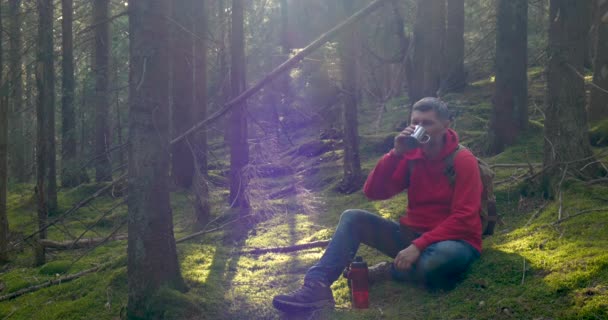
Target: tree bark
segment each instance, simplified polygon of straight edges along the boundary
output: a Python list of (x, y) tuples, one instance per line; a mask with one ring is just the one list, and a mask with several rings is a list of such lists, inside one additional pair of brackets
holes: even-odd
[[(249, 203), (246, 196), (248, 185), (247, 177), (243, 173), (243, 168), (249, 163), (249, 149), (247, 139), (248, 135), (247, 124), (247, 106), (246, 101), (242, 101), (232, 109), (230, 116), (230, 192), (229, 200), (232, 208), (240, 208), (243, 215), (248, 214)], [(233, 99), (240, 95), (245, 90), (246, 84), (246, 73), (244, 41), (244, 15), (243, 0), (232, 0), (232, 7), (231, 50), (230, 78), (231, 80), (231, 96)]]
[(109, 61), (111, 44), (109, 34), (109, 0), (97, 0), (93, 2), (93, 20), (95, 45), (94, 50), (94, 60), (93, 71), (95, 78), (95, 155), (101, 155), (96, 162), (95, 169), (95, 178), (97, 182), (112, 180), (112, 171), (110, 159), (110, 155), (106, 154), (111, 142), (109, 128), (109, 97), (108, 99)]
[[(340, 192), (351, 193), (360, 189), (363, 183), (360, 161), (359, 149), (358, 122), (357, 109), (359, 92), (358, 83), (358, 61), (359, 49), (357, 35), (357, 28), (355, 24), (351, 29), (344, 32), (341, 36), (338, 43), (342, 81), (343, 100), (342, 117), (344, 133), (343, 177), (339, 187)], [(343, 18), (345, 19), (354, 13), (354, 3), (350, 0), (342, 0), (342, 6)]]
[(506, 146), (514, 144), (517, 138), (527, 127), (528, 118), (527, 97), (527, 23), (528, 0), (499, 0), (497, 10), (496, 65), (495, 90), (493, 100), (493, 110), (491, 118), (489, 134), (490, 139), (490, 152), (494, 154), (502, 152)]
[(594, 21), (596, 29), (595, 34), (595, 45), (593, 83), (596, 86), (592, 86), (588, 111), (589, 115), (589, 122), (595, 123), (608, 118), (608, 30), (608, 2), (604, 1), (597, 1), (597, 6), (595, 11), (598, 12), (596, 20)]
[(169, 84), (168, 73), (170, 20), (166, 18), (170, 10), (170, 0), (131, 0), (129, 5), (130, 74), (129, 79), (129, 158), (128, 239), (128, 278), (129, 288), (127, 312), (129, 319), (144, 319), (152, 296), (163, 286), (181, 290), (185, 289), (177, 258), (168, 186), (169, 176)]
[[(38, 90), (37, 119), (38, 126), (36, 155), (37, 159), (37, 176), (38, 226), (42, 229), (46, 224), (48, 214), (56, 209), (57, 203), (55, 172), (55, 145), (54, 140), (55, 136), (54, 115), (54, 75), (53, 52), (53, 6), (50, 0), (38, 0), (38, 10), (39, 16), (36, 81)], [(45, 264), (45, 249), (38, 245), (35, 256), (35, 265)], [(39, 233), (39, 239), (46, 239), (46, 230)]]
[(21, 19), (20, 0), (9, 0), (9, 7), (9, 63), (8, 82), (10, 86), (9, 97), (10, 104), (9, 115), (10, 120), (9, 124), (12, 132), (10, 140), (11, 142), (9, 149), (11, 154), (11, 159), (9, 166), (12, 178), (21, 183), (26, 182), (29, 178), (27, 172), (26, 161), (29, 144), (25, 134), (25, 114), (23, 106), (23, 79), (22, 64)]
[(76, 138), (77, 131), (74, 104), (74, 92), (75, 88), (74, 71), (73, 42), (73, 34), (72, 30), (73, 18), (73, 0), (62, 0), (62, 99), (62, 132), (61, 183), (63, 187), (73, 187), (80, 184), (80, 175), (78, 169)]
[(445, 33), (445, 0), (417, 0), (416, 20), (414, 26), (413, 45), (408, 64), (408, 84), (410, 101), (411, 105), (422, 98), (431, 96), (436, 97), (440, 85), (443, 45)]
[(441, 83), (441, 92), (459, 92), (463, 90), (466, 85), (466, 77), (464, 67), (464, 12), (464, 0), (447, 0), (447, 24), (446, 31), (445, 56), (445, 68)]
[[(0, 32), (0, 83), (2, 87), (0, 91), (0, 262), (4, 262), (8, 260), (9, 231), (7, 207), (8, 179), (8, 119), (9, 115), (8, 104), (8, 98), (5, 93), (5, 91), (7, 84), (3, 76), (4, 72), (3, 57), (3, 34)], [(0, 26), (2, 26), (2, 9), (0, 5)]]
[[(598, 173), (596, 165), (584, 165), (589, 162), (594, 162), (591, 149), (589, 143), (587, 117), (585, 111), (585, 97), (584, 80), (581, 76), (585, 59), (583, 47), (586, 46), (589, 27), (587, 16), (590, 1), (560, 0), (551, 0), (550, 7), (547, 79), (547, 101), (545, 113), (546, 117), (544, 128), (544, 135), (545, 139), (543, 165), (552, 169), (544, 170), (545, 193), (550, 196), (554, 195), (554, 189), (563, 173), (567, 168), (564, 163), (571, 162), (568, 167), (578, 169), (585, 166), (585, 171), (571, 170), (576, 174), (584, 173), (589, 176), (594, 176)], [(592, 159), (584, 163), (576, 162), (582, 158)]]

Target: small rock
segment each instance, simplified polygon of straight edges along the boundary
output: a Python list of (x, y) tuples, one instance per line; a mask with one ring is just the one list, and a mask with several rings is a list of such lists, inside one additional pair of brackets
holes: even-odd
[(484, 302), (486, 301), (480, 301), (478, 305), (480, 307), (484, 307), (486, 303)]

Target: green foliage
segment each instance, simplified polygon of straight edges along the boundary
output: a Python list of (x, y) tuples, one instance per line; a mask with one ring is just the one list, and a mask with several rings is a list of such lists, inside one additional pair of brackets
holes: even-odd
[(55, 260), (57, 261), (52, 261), (47, 263), (40, 268), (39, 271), (40, 274), (53, 276), (54, 275), (59, 275), (67, 273), (70, 268), (72, 264), (71, 261), (61, 260)]

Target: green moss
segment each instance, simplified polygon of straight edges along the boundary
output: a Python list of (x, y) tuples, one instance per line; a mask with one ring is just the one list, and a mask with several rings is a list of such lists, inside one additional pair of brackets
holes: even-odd
[(147, 310), (147, 318), (154, 319), (186, 319), (195, 317), (201, 313), (198, 303), (192, 297), (178, 291), (167, 288), (161, 288), (153, 297), (151, 300)]

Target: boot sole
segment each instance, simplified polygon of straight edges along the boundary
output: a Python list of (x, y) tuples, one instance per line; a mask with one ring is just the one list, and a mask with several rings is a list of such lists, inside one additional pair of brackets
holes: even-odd
[(273, 299), (273, 306), (277, 309), (284, 312), (308, 311), (325, 308), (332, 308), (335, 306), (335, 302), (331, 300), (320, 300), (315, 302), (309, 303), (304, 303), (289, 301), (285, 301)]

